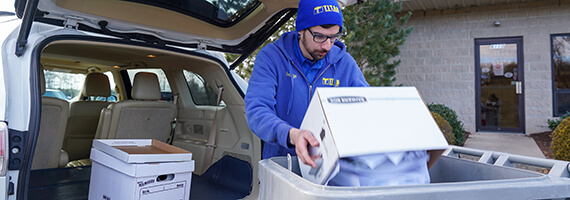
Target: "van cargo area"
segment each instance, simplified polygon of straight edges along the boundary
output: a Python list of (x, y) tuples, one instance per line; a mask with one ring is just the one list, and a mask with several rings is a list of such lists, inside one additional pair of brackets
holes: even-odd
[[(252, 170), (250, 165), (246, 162), (230, 156), (225, 156), (210, 167), (208, 171), (201, 175), (192, 174), (192, 180), (190, 192), (190, 199), (214, 199), (221, 200), (240, 199), (245, 197), (250, 194), (252, 181)], [(49, 169), (32, 170), (31, 175), (30, 186), (28, 192), (28, 199), (33, 200), (47, 199), (68, 200), (84, 200), (88, 199), (91, 169), (91, 165), (82, 167), (56, 168)]]

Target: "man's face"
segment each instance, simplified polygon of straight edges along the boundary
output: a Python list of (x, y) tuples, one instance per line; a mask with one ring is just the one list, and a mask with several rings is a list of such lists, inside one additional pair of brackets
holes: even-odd
[(315, 42), (313, 38), (313, 34), (323, 36), (333, 36), (339, 33), (341, 26), (335, 25), (328, 28), (324, 28), (320, 26), (309, 27), (310, 31), (306, 29), (298, 32), (301, 36), (299, 45), (302, 52), (305, 57), (313, 61), (317, 61), (323, 59), (330, 50), (334, 43), (334, 39), (327, 38), (324, 42), (320, 43)]

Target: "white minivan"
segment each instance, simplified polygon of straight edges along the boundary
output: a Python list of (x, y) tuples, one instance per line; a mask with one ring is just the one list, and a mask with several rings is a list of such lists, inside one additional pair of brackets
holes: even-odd
[[(296, 13), (298, 0), (105, 0), (16, 0), (15, 7), (17, 17), (21, 19), (21, 25), (11, 32), (2, 43), (0, 74), (0, 199), (87, 199), (90, 173), (90, 150), (93, 139), (134, 138), (151, 138), (163, 141), (192, 152), (195, 167), (192, 179), (191, 199), (256, 199), (259, 187), (258, 166), (261, 156), (262, 142), (247, 128), (243, 98), (248, 84), (232, 70)], [(238, 61), (228, 64), (223, 53), (242, 54)], [(61, 98), (44, 95), (46, 91), (61, 91)]]
[[(432, 184), (408, 186), (348, 187), (335, 187), (312, 184), (299, 176), (297, 159), (281, 157), (261, 160), (262, 141), (250, 131), (246, 123), (244, 99), (247, 83), (233, 71), (236, 67), (295, 14), (298, 0), (15, 0), (16, 17), (0, 11), (0, 26), (4, 28), (4, 22), (22, 22), (4, 39), (3, 30), (0, 34), (3, 40), (0, 53), (0, 199), (21, 200), (34, 199), (79, 200), (88, 199), (92, 161), (90, 153), (94, 139), (156, 139), (191, 152), (195, 165), (191, 179), (190, 199), (560, 199), (570, 197), (570, 177), (569, 162), (535, 158), (457, 147), (449, 148), (430, 171)], [(516, 164), (536, 165), (548, 169), (548, 174), (512, 168)], [(240, 54), (240, 58), (229, 64), (223, 53)], [(361, 0), (339, 0), (345, 6)], [(461, 159), (467, 155), (477, 160)], [(103, 196), (103, 200), (120, 200)]]

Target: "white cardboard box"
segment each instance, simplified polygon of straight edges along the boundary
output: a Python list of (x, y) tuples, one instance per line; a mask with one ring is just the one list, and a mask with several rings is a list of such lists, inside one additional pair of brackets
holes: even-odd
[(116, 200), (142, 200), (159, 199), (186, 200), (190, 198), (190, 190), (192, 173), (194, 169), (194, 162), (191, 158), (192, 154), (185, 150), (154, 140), (94, 140), (90, 158), (93, 160), (92, 164), (89, 193), (89, 199)]
[(324, 184), (334, 169), (339, 158), (380, 153), (401, 152), (405, 151), (443, 149), (447, 148), (448, 144), (424, 102), (415, 87), (343, 87), (339, 88), (317, 88), (308, 108), (300, 129), (311, 131), (320, 144), (318, 148), (309, 148), (310, 155), (321, 155), (322, 159), (315, 160), (319, 166), (315, 169), (307, 165), (300, 164), (302, 176), (313, 183)]

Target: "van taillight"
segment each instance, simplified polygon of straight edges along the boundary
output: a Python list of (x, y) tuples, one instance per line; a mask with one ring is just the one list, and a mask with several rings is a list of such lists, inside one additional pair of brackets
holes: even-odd
[(0, 176), (5, 176), (7, 171), (8, 165), (9, 154), (8, 150), (9, 146), (8, 141), (8, 127), (6, 123), (7, 122), (0, 122)]

